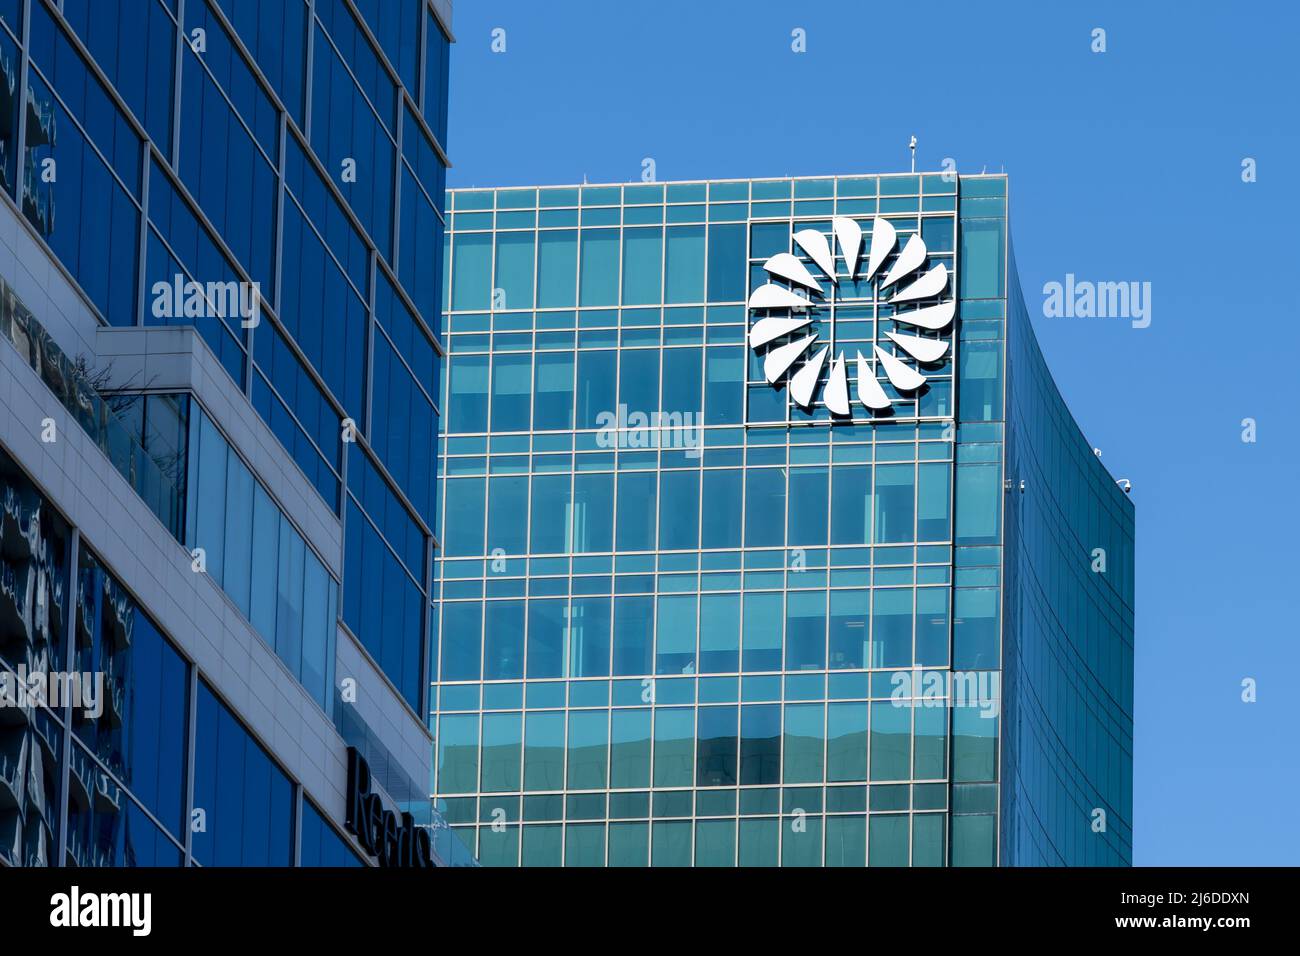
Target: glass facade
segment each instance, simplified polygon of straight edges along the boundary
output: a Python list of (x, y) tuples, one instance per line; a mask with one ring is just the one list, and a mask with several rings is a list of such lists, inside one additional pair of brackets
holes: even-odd
[[(1023, 579), (1011, 567), (1035, 563), (1010, 515), (1007, 407), (1033, 419), (1046, 413), (1038, 401), (1007, 402), (1011, 356), (1029, 350), (1032, 333), (1008, 264), (1006, 178), (938, 174), (455, 191), (447, 240), (445, 425), (440, 461), (435, 801), (485, 865), (989, 865), (1029, 861), (1012, 846), (1039, 804), (1057, 800), (1055, 772), (1069, 762), (1080, 800), (1111, 800), (1115, 862), (1128, 861), (1118, 839), (1131, 817), (1120, 778), (1131, 779), (1132, 618), (1113, 606), (1114, 627), (1103, 634), (1081, 603), (1077, 617), (1058, 625), (1060, 640), (1103, 654), (1114, 668), (1094, 672), (1089, 709), (1063, 694), (1052, 711), (1027, 713), (1017, 697), (1037, 690), (1003, 655), (1034, 645), (1033, 680), (1056, 680), (1043, 674), (1043, 636), (1020, 628)], [(768, 347), (749, 350), (756, 318), (803, 311), (750, 310), (750, 296), (767, 283), (800, 290), (800, 274), (825, 344), (860, 361), (852, 381), (862, 395), (874, 381), (887, 407), (853, 404), (847, 416), (797, 399), (794, 372), (772, 376), (771, 353), (807, 331), (796, 321)], [(895, 250), (869, 271), (947, 275), (939, 292), (914, 298), (955, 303), (956, 322), (914, 340), (898, 292), (837, 252), (842, 219), (865, 237), (897, 235)], [(1110, 574), (1128, 581), (1095, 600), (1132, 593), (1131, 505), (1096, 463), (1084, 474), (1108, 508), (1080, 514), (1081, 528), (1112, 522)], [(1099, 861), (1080, 844), (1092, 822), (1085, 812), (1014, 844), (1061, 847), (1032, 858), (1064, 864)], [(1044, 757), (1051, 721), (1067, 708), (1091, 747), (1090, 764), (1058, 748)], [(943, 344), (942, 356), (918, 363), (926, 381), (912, 388), (878, 355)], [(1088, 449), (1058, 397), (1051, 442)], [(809, 362), (816, 394), (826, 395), (834, 372)], [(1013, 729), (1025, 748), (1018, 763), (1007, 759)], [(1080, 581), (1053, 577), (1052, 585), (1074, 594)], [(1111, 737), (1094, 737), (1094, 721), (1110, 720)]]
[[(193, 324), (331, 509), (347, 524), (347, 577), (375, 573), (352, 601), (330, 602), (325, 610), (348, 626), (418, 715), (424, 711), (428, 586), (438, 425), (439, 291), (445, 173), (447, 32), (425, 0), (349, 3), (344, 0), (66, 0), (17, 0), (0, 11), (0, 83), (8, 82), (7, 122), (0, 122), (0, 162), (4, 189), (108, 325)], [(250, 329), (238, 314), (168, 309), (169, 288), (190, 283), (239, 283), (258, 291), (261, 319)], [(221, 516), (195, 516), (191, 500), (190, 534), (222, 526)], [(388, 613), (366, 601), (396, 604), (402, 612)], [(220, 552), (223, 544), (204, 539), (193, 544)], [(149, 55), (126, 56), (142, 42)]]
[[(3, 723), (0, 727), (0, 862), (9, 865), (141, 866), (216, 865), (293, 865), (297, 854), (293, 822), (305, 800), (298, 789), (83, 541), (76, 544), (69, 526), (5, 453), (0, 452), (0, 493), (5, 503), (0, 572), (0, 602), (3, 606)], [(100, 681), (74, 698), (56, 699), (55, 681), (61, 674)], [(303, 864), (321, 853), (325, 838), (318, 827)], [(43, 697), (26, 696), (38, 674), (46, 686)], [(63, 827), (64, 860), (55, 855)], [(187, 779), (193, 773), (194, 797), (187, 795)], [(187, 851), (186, 836), (192, 829), (193, 844)], [(67, 572), (75, 559), (76, 577)]]
[[(340, 525), (332, 560), (305, 531), (304, 503), (249, 463), (266, 460), (188, 391), (109, 392), (95, 356), (67, 355), (85, 342), (59, 344), (11, 289), (12, 276), (0, 276), (0, 348), (14, 348), (241, 615), (273, 650), (346, 742), (366, 752), (389, 796), (429, 826), (425, 786), (391, 755), (399, 745), (377, 733), (337, 693), (337, 644), (352, 639), (383, 676), (378, 685), (420, 734), (427, 707), (440, 379), (449, 5), (420, 0), (0, 0), (0, 164), (0, 189), (44, 256), (26, 266), (36, 276), (58, 269), (105, 327), (193, 326), (229, 377), (228, 387), (259, 416)], [(5, 517), (0, 565), (0, 681), (37, 670), (103, 674), (108, 688), (103, 716), (85, 721), (73, 707), (0, 708), (0, 864), (357, 865), (363, 862), (271, 750), (222, 699), (216, 675), (202, 674), (96, 555), (95, 548), (26, 476), (37, 471), (0, 449), (0, 496)], [(473, 862), (434, 813), (433, 844), (440, 864)], [(195, 809), (207, 813), (206, 830), (185, 825)]]

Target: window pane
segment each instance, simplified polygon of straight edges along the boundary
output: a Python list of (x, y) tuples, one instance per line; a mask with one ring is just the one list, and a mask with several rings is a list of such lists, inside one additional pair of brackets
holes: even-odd
[(651, 710), (647, 709), (617, 709), (612, 712), (611, 735), (611, 772), (610, 787), (614, 789), (648, 787), (650, 782), (651, 724)]
[(869, 639), (868, 621), (870, 598), (870, 590), (831, 590), (830, 595), (830, 634), (829, 639), (830, 667), (835, 670), (867, 667)]
[(732, 549), (741, 547), (742, 489), (742, 472), (738, 470), (710, 470), (703, 471), (701, 545), (704, 549)]
[(696, 605), (697, 599), (695, 595), (676, 595), (658, 597), (656, 674), (686, 674), (695, 673), (696, 628)]
[(824, 668), (826, 648), (826, 591), (795, 591), (787, 594), (785, 657), (785, 670), (814, 670)]
[(661, 301), (661, 263), (663, 255), (663, 229), (652, 228), (627, 229), (624, 233), (623, 268), (623, 303), (628, 305), (657, 304)]
[(665, 301), (669, 303), (695, 303), (704, 301), (705, 247), (705, 236), (704, 225), (670, 227), (667, 231)]
[(867, 724), (868, 706), (866, 702), (832, 703), (828, 705), (827, 779), (831, 781), (865, 781), (867, 777)]
[(569, 353), (537, 353), (534, 375), (534, 390), (533, 427), (537, 430), (567, 430), (573, 427), (574, 401), (574, 357)]
[(880, 543), (894, 543), (914, 540), (913, 518), (914, 514), (914, 467), (910, 465), (880, 465), (875, 468), (876, 514), (875, 542)]
[(577, 232), (572, 230), (551, 231), (540, 231), (540, 245), (538, 255), (537, 304), (538, 308), (569, 307), (575, 305), (577, 286)]
[(496, 280), (493, 292), (494, 301), (492, 305), (495, 310), (511, 310), (533, 308), (534, 232), (501, 232), (497, 234), (496, 259)]
[(618, 298), (619, 254), (619, 231), (615, 229), (588, 229), (582, 231), (581, 241), (582, 247), (580, 305), (587, 306), (616, 305)]
[(740, 613), (740, 594), (702, 594), (700, 598), (700, 673), (735, 672), (739, 667)]

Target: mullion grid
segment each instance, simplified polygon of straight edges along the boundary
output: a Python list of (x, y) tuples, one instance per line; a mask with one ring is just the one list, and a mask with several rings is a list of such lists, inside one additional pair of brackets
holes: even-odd
[[(581, 297), (582, 229), (575, 229), (577, 247), (576, 251), (574, 305), (572, 309), (561, 308), (545, 309), (537, 307), (535, 299), (535, 290), (532, 308), (533, 313), (544, 311), (573, 312), (575, 317), (575, 333), (579, 326), (576, 320), (584, 307), (577, 304)], [(562, 760), (562, 775), (566, 787), (557, 794), (563, 798), (570, 792), (567, 787), (569, 771), (569, 739), (572, 716), (575, 711), (571, 700), (566, 699), (564, 708), (558, 711), (564, 721), (564, 754)], [(672, 792), (672, 789), (664, 790), (655, 788), (653, 778), (656, 741), (655, 726), (657, 712), (664, 707), (682, 705), (663, 705), (653, 702), (650, 708), (650, 719), (648, 743), (650, 753), (647, 771), (651, 776), (649, 794), (653, 804), (653, 794), (660, 792)], [(528, 709), (526, 705), (517, 711), (496, 711), (500, 713), (518, 713), (519, 719), (519, 774), (522, 788), (524, 765), (528, 745), (526, 730), (528, 714), (534, 712)], [(606, 710), (607, 717), (606, 728), (605, 757), (606, 765), (605, 770), (607, 783), (609, 781), (612, 770), (613, 740), (613, 712), (620, 709), (639, 709), (634, 706), (623, 708), (611, 704)], [(823, 779), (820, 785), (823, 789), (834, 784), (825, 779), (829, 773), (828, 765), (829, 741), (827, 734), (828, 729), (829, 711), (826, 705), (829, 699), (822, 701), (823, 738), (822, 743), (822, 773)], [(542, 824), (562, 827), (559, 837), (559, 852), (562, 861), (567, 854), (567, 827), (572, 824), (590, 822), (585, 820), (569, 819), (566, 799), (557, 821), (552, 824)], [(697, 806), (691, 817), (687, 818), (691, 825), (691, 859), (694, 860), (694, 844), (696, 829), (695, 824), (701, 819), (730, 819), (736, 822), (737, 829), (735, 833), (735, 856), (734, 861), (738, 862), (740, 842), (738, 829), (740, 816), (738, 806), (736, 815), (732, 817), (699, 817)], [(509, 795), (511, 799), (518, 798), (520, 805), (520, 818), (517, 823), (513, 824), (517, 828), (518, 836), (516, 848), (516, 862), (522, 862), (524, 851), (524, 839), (525, 827), (523, 807), (525, 798), (529, 792), (521, 789), (518, 794)], [(605, 838), (604, 849), (606, 862), (608, 862), (610, 851), (609, 824), (618, 822), (611, 817), (608, 802), (610, 795), (617, 792), (640, 792), (632, 791), (614, 790), (608, 787), (603, 791), (596, 791), (604, 794), (606, 802), (606, 812), (603, 822), (605, 830)], [(914, 712), (914, 708), (908, 708), (913, 711), (909, 719), (909, 782), (916, 780), (914, 762), (916, 758), (915, 750), (911, 743), (915, 738), (916, 721)], [(494, 228), (489, 233), (492, 237), (491, 263), (492, 289), (496, 289), (498, 285), (496, 254), (498, 246), (497, 237), (503, 232), (508, 232), (513, 230), (498, 230)], [(649, 810), (650, 816), (642, 821), (647, 825), (647, 845), (645, 850), (648, 862), (652, 862), (654, 823), (656, 819), (652, 805)], [(613, 527), (617, 529), (619, 500), (617, 476), (627, 472), (615, 465), (610, 471), (604, 473), (613, 474), (614, 480)], [(909, 461), (913, 464), (913, 488), (916, 488), (916, 469), (922, 463), (930, 461), (948, 464), (951, 469), (955, 464), (950, 453), (948, 458), (942, 459), (921, 459), (915, 450)], [(702, 607), (703, 603), (699, 598), (704, 592), (696, 590), (695, 615), (696, 645), (697, 659), (700, 645), (700, 629), (702, 622)], [(815, 815), (819, 820), (822, 828), (820, 852), (824, 863), (826, 840), (826, 820), (839, 814), (828, 812), (823, 804), (821, 812)], [(789, 818), (783, 805), (777, 807), (778, 813), (778, 846), (777, 850), (779, 859), (783, 849), (784, 835), (784, 826)], [(661, 286), (660, 309), (666, 308), (668, 304), (662, 302), (663, 296), (662, 288), (667, 279), (666, 272), (667, 242), (665, 230), (665, 239), (661, 246), (660, 277)], [(571, 661), (572, 648), (567, 646), (566, 640), (565, 654), (562, 664), (562, 676), (558, 678), (549, 678), (545, 680), (556, 680), (571, 681), (575, 679), (571, 673)], [(488, 712), (484, 708), (481, 696), (478, 708), (478, 734), (480, 758), (484, 744), (484, 719)], [(529, 398), (529, 406), (531, 415), (535, 415), (537, 398), (536, 381), (536, 362), (530, 366), (530, 380), (532, 387), (532, 392)], [(573, 549), (573, 515), (569, 514), (570, 522), (566, 530), (566, 540), (568, 544), (568, 552), (563, 556), (570, 564), (576, 555)], [(508, 681), (503, 683), (518, 683), (521, 688), (521, 692), (533, 683), (543, 679), (537, 678), (528, 678), (527, 673), (527, 634), (525, 632), (524, 643), (525, 669), (524, 676), (520, 681), (512, 682)], [(569, 502), (573, 501), (572, 495), (576, 476), (579, 472), (576, 466), (577, 460), (572, 457), (575, 452), (570, 450), (570, 466), (568, 470), (569, 484)], [(539, 280), (538, 271), (540, 263), (540, 241), (535, 239), (533, 245), (533, 273), (534, 291)], [(621, 400), (622, 382), (622, 363), (618, 362), (615, 372), (614, 393), (617, 400)], [(697, 702), (688, 705), (693, 708), (692, 721), (695, 732), (693, 743), (698, 741), (698, 733), (700, 716), (699, 711), (701, 704)], [(476, 477), (484, 483), (484, 522), (487, 522), (487, 500), (488, 483), (492, 472), (485, 468), (485, 474)], [(776, 706), (781, 707), (781, 730), (782, 738), (781, 749), (784, 754), (785, 709), (788, 702), (784, 697), (784, 691), (780, 702), (774, 702)], [(494, 365), (490, 360), (488, 366), (489, 379), (488, 394), (489, 410), (491, 410), (491, 403), (493, 392)], [(486, 662), (486, 645), (482, 637), (479, 642), (480, 659), (479, 663), (480, 675), (487, 672), (483, 669)], [(909, 822), (907, 837), (909, 858), (911, 853), (912, 833), (911, 819), (913, 814), (924, 812), (910, 809), (906, 812)], [(487, 799), (487, 794), (482, 792), (481, 776), (483, 769), (481, 759), (476, 770), (479, 780), (476, 793), (479, 799)], [(532, 497), (531, 493), (525, 496), (523, 505), (529, 512), (525, 520), (531, 525)], [(484, 445), (487, 455), (483, 456), (485, 464), (491, 459), (491, 450), (487, 447), (495, 433), (489, 432), (485, 437)], [(916, 604), (915, 588), (917, 587), (914, 571), (913, 582), (909, 587), (913, 592), (913, 599), (912, 618), (915, 622)], [(702, 352), (701, 361), (707, 360), (708, 341), (702, 341), (697, 345), (687, 347), (699, 347)], [(701, 534), (703, 529), (703, 513), (701, 508), (697, 515), (697, 534)], [(622, 260), (624, 249), (624, 243), (620, 241), (619, 278), (621, 283), (623, 272)], [(693, 785), (686, 788), (674, 788), (679, 790), (684, 789), (693, 793), (704, 792), (712, 788), (703, 788)], [(504, 598), (498, 600), (518, 600), (527, 608), (527, 599), (524, 594), (513, 597)], [(577, 362), (575, 357), (572, 383), (573, 381), (576, 407)], [(570, 593), (568, 597), (558, 598), (569, 602), (570, 615), (573, 607), (572, 600), (580, 595)], [(480, 606), (486, 610), (488, 603), (495, 598), (480, 597), (474, 600), (481, 601)], [(945, 754), (950, 750), (950, 741), (949, 736), (945, 727), (944, 746)], [(651, 595), (653, 613), (657, 616), (658, 610), (658, 601), (655, 595)], [(723, 706), (735, 706), (739, 722), (742, 705), (738, 699), (735, 703)], [(662, 479), (663, 472), (661, 462), (651, 467)], [(828, 456), (827, 462), (819, 466), (827, 469), (827, 479), (829, 483), (831, 464)], [(482, 830), (482, 811), (476, 814), (476, 821), (475, 826)], [(817, 550), (831, 551), (835, 546), (829, 544), (829, 533), (826, 547), (814, 546)], [(497, 314), (495, 308), (496, 303), (494, 299), (489, 305), (489, 315), (493, 316)], [(834, 587), (827, 587), (824, 592), (826, 602), (830, 599), (830, 591), (839, 589)], [(527, 475), (534, 476), (553, 473), (547, 472), (538, 472), (530, 468)], [(491, 318), (489, 326), (494, 333), (498, 330), (495, 318)], [(499, 352), (489, 348), (487, 355), (508, 354), (512, 351)], [(862, 814), (869, 825), (871, 813), (868, 807)], [(912, 518), (915, 530), (915, 523), (918, 519), (918, 512), (914, 504)], [(656, 507), (657, 515), (662, 512), (663, 503), (657, 498)], [(656, 536), (655, 549), (648, 554), (662, 554), (658, 547), (658, 541)], [(611, 676), (607, 678), (597, 678), (596, 682), (611, 681), (618, 679)], [(951, 578), (946, 585), (939, 585), (949, 592), (952, 586)], [(485, 615), (481, 615), (479, 620), (484, 621), (482, 634), (486, 635)], [(829, 611), (828, 606), (823, 615), (823, 619), (829, 623)], [(534, 436), (538, 434), (530, 425), (527, 436)], [(913, 624), (913, 655), (915, 651), (916, 632)], [(826, 519), (829, 529), (830, 515), (829, 499)], [(871, 702), (863, 702), (869, 715), (871, 710)], [(617, 309), (624, 306), (620, 303), (615, 305), (601, 308)], [(613, 347), (620, 355), (623, 350), (621, 344)], [(777, 466), (788, 472), (791, 466), (787, 464)], [(870, 838), (868, 824), (865, 838), (869, 846)], [(704, 549), (697, 547), (695, 550), (698, 555), (706, 553)], [(918, 439), (915, 434), (909, 440), (914, 446)], [(700, 478), (702, 482), (704, 467), (694, 469), (700, 472)], [(743, 499), (745, 484), (742, 480), (742, 516), (743, 514)], [(540, 237), (541, 229), (528, 230)], [(443, 459), (447, 458), (449, 454), (444, 444)], [(947, 562), (942, 562), (937, 566), (950, 566), (950, 557)], [(534, 348), (529, 354), (534, 354), (540, 351), (548, 351)], [(870, 520), (874, 523), (876, 518), (875, 508)], [(707, 246), (708, 229), (706, 225), (704, 232)], [(615, 551), (609, 554), (612, 560), (619, 553)], [(854, 812), (840, 812), (852, 816), (860, 815)], [(788, 601), (788, 594), (783, 591), (783, 601)], [(487, 683), (480, 679), (479, 683), (480, 689)], [(698, 774), (698, 770), (693, 759), (693, 771)], [(912, 566), (915, 570), (916, 558), (914, 554)], [(538, 331), (538, 327), (534, 321), (533, 328), (534, 332)], [(739, 680), (741, 672), (737, 672), (734, 676)], [(446, 580), (445, 575), (440, 575), (440, 581)], [(843, 786), (857, 786), (860, 785), (847, 783)], [(737, 731), (737, 741), (739, 744), (739, 725)], [(626, 236), (626, 230), (621, 230), (621, 235)], [(485, 581), (489, 579), (485, 576), (478, 580)], [(649, 677), (648, 680), (654, 681), (658, 677)], [(661, 311), (661, 329), (664, 326)], [(868, 740), (870, 733), (870, 723), (868, 723)], [(531, 529), (529, 529), (529, 541), (531, 541)], [(657, 537), (658, 520), (655, 524)], [(484, 531), (485, 541), (487, 530), (485, 526)], [(657, 661), (657, 652), (652, 658)], [(864, 846), (864, 852), (869, 852), (868, 848)], [(952, 485), (950, 481), (950, 495), (952, 492)], [(781, 551), (788, 552), (788, 546)], [(468, 580), (463, 578), (457, 578), (453, 580)], [(654, 627), (657, 633), (657, 619)], [(527, 621), (527, 614), (525, 609), (525, 622)], [(818, 786), (818, 784), (808, 784), (808, 786)], [(951, 522), (951, 509), (948, 518)], [(664, 354), (661, 346), (660, 355)], [(611, 559), (611, 570), (614, 563)], [(892, 569), (898, 565), (890, 565)], [(740, 789), (735, 788), (738, 795)], [(722, 592), (706, 592), (710, 593), (724, 593)], [(527, 632), (527, 622), (524, 627)], [(875, 588), (869, 589), (874, 593)], [(702, 307), (708, 303), (701, 303)], [(662, 363), (660, 371), (662, 377)], [(534, 454), (538, 450), (534, 447)], [(576, 422), (573, 431), (576, 431)], [(741, 467), (742, 473), (746, 470)], [(699, 574), (698, 570), (692, 573)], [(951, 619), (948, 627), (951, 628)], [(743, 590), (738, 596), (743, 595)], [(476, 480), (472, 477), (468, 480)], [(589, 596), (583, 593), (583, 597)], [(947, 810), (941, 810), (942, 814)], [(783, 788), (780, 792), (785, 793)], [(530, 422), (534, 419), (530, 417)], [(906, 462), (897, 462), (901, 464)]]

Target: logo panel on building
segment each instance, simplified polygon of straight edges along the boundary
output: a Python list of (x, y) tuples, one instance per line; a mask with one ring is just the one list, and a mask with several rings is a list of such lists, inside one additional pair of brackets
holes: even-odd
[[(786, 394), (792, 407), (823, 421), (860, 421), (931, 416), (922, 411), (919, 400), (928, 390), (931, 376), (951, 363), (956, 302), (953, 271), (942, 261), (934, 261), (918, 228), (900, 230), (890, 219), (878, 215), (867, 221), (836, 215), (826, 223), (798, 229), (791, 237), (791, 249), (768, 256), (761, 264), (761, 279), (750, 284), (748, 345), (754, 357), (750, 377)], [(766, 423), (750, 414), (748, 424)], [(950, 406), (938, 417), (951, 417)]]

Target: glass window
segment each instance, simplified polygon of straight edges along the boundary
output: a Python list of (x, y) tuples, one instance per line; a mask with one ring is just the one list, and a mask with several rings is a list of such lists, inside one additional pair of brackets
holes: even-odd
[(564, 675), (567, 599), (553, 600), (532, 600), (528, 601), (527, 674), (528, 678), (558, 678)]
[(309, 800), (303, 800), (302, 805), (302, 814), (299, 865), (305, 867), (361, 867), (365, 865), (346, 840), (338, 834)]
[(742, 785), (775, 784), (780, 782), (781, 706), (776, 704), (744, 705), (741, 710), (740, 781)]
[(737, 223), (710, 225), (708, 233), (708, 301), (713, 303), (739, 301), (745, 298), (745, 290), (747, 255), (746, 225)]
[(573, 551), (577, 553), (606, 552), (612, 550), (613, 540), (614, 485), (614, 475), (610, 473), (574, 474), (572, 539)]
[(573, 597), (569, 614), (568, 631), (570, 650), (569, 675), (575, 677), (607, 677), (610, 671), (611, 599), (607, 597)]
[(549, 712), (531, 712), (526, 714), (525, 723), (524, 787), (525, 791), (539, 791), (560, 790), (564, 788), (565, 730), (565, 716), (563, 711)]
[(657, 600), (657, 636), (656, 673), (666, 675), (695, 673), (697, 596), (693, 595), (660, 596)]
[(841, 867), (861, 867), (866, 865), (867, 818), (863, 815), (837, 815), (826, 817), (826, 836), (825, 865)]
[(577, 365), (577, 393), (576, 419), (578, 428), (587, 429), (603, 427), (605, 419), (601, 415), (606, 415), (615, 409), (618, 353), (614, 351), (579, 351)]
[(868, 859), (871, 866), (901, 867), (909, 865), (909, 817), (905, 814), (873, 814), (870, 818), (870, 826)]
[(611, 718), (611, 772), (610, 787), (614, 789), (648, 787), (650, 782), (651, 728), (651, 709), (614, 709)]
[(782, 655), (782, 623), (784, 619), (783, 596), (780, 592), (751, 592), (744, 595), (744, 613), (742, 666), (745, 671), (773, 671), (781, 669)]
[(778, 865), (778, 854), (780, 833), (779, 828), (780, 821), (775, 818), (742, 818), (739, 822), (739, 865), (743, 867), (770, 867)]
[(785, 469), (773, 468), (753, 468), (745, 473), (745, 544), (746, 548), (780, 546), (784, 544), (784, 529), (780, 517), (786, 513), (786, 492)]
[(207, 866), (290, 866), (293, 861), (293, 786), (269, 756), (204, 683), (200, 680), (195, 733), (194, 811), (203, 810), (205, 829), (194, 829), (192, 846), (195, 860)]
[(654, 616), (653, 598), (646, 596), (615, 597), (613, 620), (614, 631), (613, 648), (613, 674), (617, 676), (624, 675), (648, 675), (654, 672), (652, 667)]
[(577, 867), (599, 867), (605, 865), (605, 840), (606, 828), (604, 824), (570, 824), (565, 827), (565, 865)]
[(659, 391), (660, 353), (653, 349), (625, 349), (620, 351), (619, 403), (627, 408), (629, 417), (636, 412), (651, 417), (660, 410)]
[(581, 279), (579, 304), (583, 306), (599, 306), (616, 305), (618, 301), (618, 287), (620, 242), (619, 231), (615, 229), (583, 229), (581, 237)]
[(825, 705), (820, 703), (787, 705), (785, 709), (784, 742), (784, 768), (783, 783), (801, 783), (820, 782), (823, 777), (823, 754), (826, 744), (824, 727)]
[(624, 233), (623, 266), (623, 291), (622, 302), (627, 305), (658, 304), (661, 300), (661, 275), (663, 252), (663, 228), (648, 228), (626, 229)]
[(75, 648), (75, 670), (86, 675), (102, 675), (98, 711), (74, 707), (72, 711), (75, 735), (152, 810), (177, 839), (183, 839), (184, 794), (188, 740), (188, 669), (185, 662), (131, 598), (83, 545), (79, 570), (81, 623), (85, 632)]
[(909, 588), (878, 588), (873, 591), (872, 624), (872, 667), (910, 667), (912, 662), (913, 590)]
[(533, 428), (539, 431), (554, 430), (568, 430), (573, 427), (574, 405), (574, 356), (569, 353), (551, 353), (543, 352), (535, 354), (533, 408)]
[(625, 822), (609, 824), (609, 846), (608, 865), (612, 867), (643, 867), (648, 865), (649, 827), (648, 822)]
[(452, 310), (486, 311), (490, 303), (492, 236), (488, 233), (464, 233), (453, 236), (453, 246), (451, 304)]
[[(702, 362), (703, 350), (698, 348), (668, 348), (663, 351), (663, 374), (662, 407), (664, 412), (681, 414), (683, 425), (699, 424), (695, 417), (700, 414), (703, 369)], [(675, 418), (668, 421), (675, 425)]]
[(488, 479), (488, 509), (487, 554), (521, 555), (527, 553), (528, 509), (528, 476), (497, 476)]
[(655, 712), (654, 729), (654, 772), (653, 781), (655, 787), (674, 787), (691, 786), (694, 779), (695, 724), (695, 712), (693, 708), (657, 708)]
[(739, 668), (740, 622), (740, 594), (701, 594), (700, 599), (700, 650), (699, 673), (736, 672)]
[(914, 465), (878, 465), (875, 470), (876, 509), (875, 538), (876, 543), (896, 543), (916, 540), (913, 525), (915, 504), (914, 475)]
[(872, 781), (906, 780), (910, 778), (911, 760), (911, 703), (906, 700), (888, 700), (871, 703), (870, 758), (870, 777)]
[(700, 472), (696, 470), (664, 471), (660, 474), (659, 550), (674, 550), (695, 549), (699, 546)]
[(867, 777), (867, 744), (868, 706), (866, 702), (851, 702), (847, 703), (830, 703), (827, 707), (827, 781), (865, 781)]
[(655, 821), (652, 826), (652, 867), (684, 867), (691, 865), (691, 838), (693, 827), (690, 821)]
[(839, 466), (832, 469), (831, 544), (866, 544), (871, 542), (871, 524), (873, 511), (871, 486), (872, 478), (870, 466)]
[(951, 488), (949, 476), (951, 466), (946, 463), (931, 462), (918, 464), (917, 541), (947, 541), (951, 538), (950, 517)]
[(676, 226), (668, 228), (665, 258), (665, 301), (669, 303), (696, 303), (704, 301), (705, 255), (705, 226)]
[(956, 513), (956, 544), (998, 544), (1001, 494), (998, 486), (1000, 465), (994, 463), (961, 465), (957, 466)]
[(949, 588), (919, 588), (916, 592), (916, 638), (915, 663), (921, 666), (947, 666), (949, 659)]
[(719, 820), (700, 820), (696, 822), (695, 839), (695, 866), (700, 867), (735, 867), (737, 821), (733, 819), (721, 819)]
[(864, 589), (856, 590), (831, 590), (830, 596), (829, 666), (833, 669), (861, 668), (867, 666), (869, 642), (868, 619), (869, 615), (870, 591)]
[(484, 714), (482, 733), (482, 776), (481, 788), (484, 793), (517, 792), (521, 787), (522, 721), (520, 713), (494, 714)]
[(698, 711), (697, 744), (697, 769), (696, 786), (735, 786), (738, 782), (738, 707), (734, 706), (702, 707)]
[(467, 556), (484, 554), (486, 480), (482, 478), (447, 479), (443, 486), (445, 505), (445, 517), (442, 528), (442, 553), (447, 556)]
[(496, 280), (493, 291), (493, 309), (498, 310), (528, 309), (533, 307), (533, 273), (535, 253), (534, 232), (501, 232), (496, 234)]
[(522, 679), (524, 671), (524, 602), (520, 600), (507, 601), (488, 601), (485, 606), (484, 619), (484, 667), (483, 680)]
[(493, 356), (492, 369), (492, 432), (528, 431), (530, 427), (530, 413), (532, 389), (532, 361), (530, 356), (524, 353), (498, 353)]
[(743, 417), (745, 354), (744, 348), (712, 347), (707, 350), (704, 412), (706, 425), (724, 425), (741, 423)]
[(576, 304), (578, 251), (577, 232), (573, 230), (548, 230), (539, 232), (540, 238), (538, 258), (537, 307), (542, 308), (571, 307)]
[(607, 770), (607, 752), (609, 740), (609, 712), (602, 709), (573, 711), (569, 713), (567, 787), (572, 790), (601, 789), (606, 788)]
[(570, 523), (570, 475), (535, 475), (532, 479), (530, 543), (530, 552), (534, 554), (568, 553), (570, 549), (569, 533)]
[(450, 358), (449, 389), (448, 430), (452, 432), (486, 432), (488, 417), (488, 357), (484, 355), (458, 355)]
[(616, 547), (618, 551), (652, 551), (655, 546), (656, 506), (656, 472), (624, 472), (617, 475), (617, 493), (618, 497)]
[(480, 680), (481, 632), (483, 609), (482, 602), (453, 601), (442, 604), (441, 648), (442, 652), (441, 679), (445, 681), (470, 680)]
[(818, 670), (825, 668), (826, 640), (826, 606), (827, 594), (823, 591), (792, 591), (787, 595), (786, 612), (785, 670)]
[(979, 589), (957, 588), (954, 593), (954, 628), (953, 632), (954, 666), (963, 669), (995, 669), (1000, 666), (998, 589)]
[(438, 750), (437, 789), (438, 794), (459, 793), (474, 793), (479, 779), (478, 770), (480, 749), (479, 744), (479, 715), (442, 715), (438, 722), (437, 746)]
[(828, 496), (828, 469), (824, 467), (811, 468), (794, 468), (790, 470), (788, 514), (788, 544), (792, 547), (804, 545), (824, 545), (827, 540)]
[(734, 549), (741, 547), (742, 509), (743, 500), (742, 472), (738, 469), (720, 470), (708, 469), (703, 472), (702, 503), (701, 546), (706, 549)]
[(942, 779), (946, 776), (947, 764), (947, 731), (948, 709), (945, 702), (927, 699), (914, 708), (915, 720), (914, 779)]

